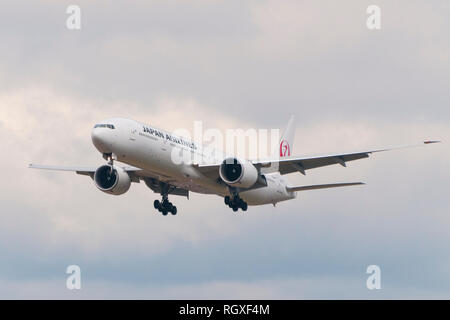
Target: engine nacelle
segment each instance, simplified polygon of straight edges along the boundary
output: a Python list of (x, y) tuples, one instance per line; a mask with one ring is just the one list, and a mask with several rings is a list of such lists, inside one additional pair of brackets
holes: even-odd
[(131, 183), (130, 177), (126, 171), (121, 167), (117, 166), (112, 167), (108, 165), (103, 165), (98, 168), (95, 172), (94, 177), (94, 181), (98, 189), (104, 192), (115, 195), (120, 195), (128, 191), (130, 187)]
[(252, 186), (257, 182), (258, 178), (258, 171), (254, 165), (246, 161), (242, 161), (235, 158), (227, 158), (221, 164), (219, 172), (221, 179), (231, 186), (244, 188), (248, 188)]

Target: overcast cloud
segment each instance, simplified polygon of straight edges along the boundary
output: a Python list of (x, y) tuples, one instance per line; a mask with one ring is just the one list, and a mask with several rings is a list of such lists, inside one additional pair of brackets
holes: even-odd
[[(442, 298), (450, 298), (450, 223), (448, 190), (450, 153), (446, 141), (450, 141), (450, 7), (448, 1), (205, 1), (43, 1), (2, 1), (0, 15), (0, 122), (2, 178), (0, 182), (0, 298)], [(129, 193), (116, 198), (98, 191), (89, 178), (69, 173), (44, 172), (27, 169), (28, 163), (94, 166), (105, 162), (90, 141), (90, 130), (97, 121), (113, 116), (133, 118), (165, 129), (192, 128), (194, 120), (203, 120), (205, 128), (283, 128), (291, 113), (296, 115), (297, 127), (294, 154), (313, 154), (412, 144), (428, 139), (444, 140), (442, 144), (372, 155), (371, 159), (350, 163), (347, 168), (335, 166), (288, 176), (293, 185), (364, 180), (366, 186), (299, 193), (298, 199), (273, 206), (252, 207), (244, 214), (234, 214), (219, 197), (192, 194), (190, 199), (171, 197), (180, 214), (164, 218), (153, 209), (153, 200), (160, 197), (142, 184), (133, 184)], [(66, 27), (66, 7), (72, 3), (82, 7), (82, 30), (70, 32)], [(372, 3), (382, 7), (382, 28), (378, 32), (366, 29), (366, 7)], [(382, 267), (382, 289), (370, 291), (366, 288), (366, 267), (374, 263)], [(65, 269), (75, 263), (82, 269), (82, 290), (67, 291)]]

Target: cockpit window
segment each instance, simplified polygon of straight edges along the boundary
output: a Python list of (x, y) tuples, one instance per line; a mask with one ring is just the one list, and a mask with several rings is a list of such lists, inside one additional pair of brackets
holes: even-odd
[(115, 129), (114, 125), (110, 124), (97, 124), (93, 127), (96, 128), (104, 128)]

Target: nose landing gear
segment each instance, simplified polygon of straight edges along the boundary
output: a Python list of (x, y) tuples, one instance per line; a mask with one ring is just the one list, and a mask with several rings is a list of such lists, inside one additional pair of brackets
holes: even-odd
[(103, 153), (103, 158), (109, 162), (106, 163), (110, 166), (111, 170), (111, 174), (112, 173), (114, 165), (114, 160), (117, 160), (117, 156), (115, 154), (111, 153)]
[(238, 194), (237, 194), (232, 197), (228, 196), (225, 196), (224, 199), (225, 204), (229, 206), (235, 212), (237, 212), (240, 207), (243, 211), (246, 211), (248, 207), (247, 203), (243, 200), (240, 198)]

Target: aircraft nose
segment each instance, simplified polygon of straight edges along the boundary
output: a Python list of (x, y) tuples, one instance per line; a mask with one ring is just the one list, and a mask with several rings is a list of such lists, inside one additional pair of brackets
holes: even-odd
[(100, 152), (104, 153), (108, 153), (112, 152), (110, 151), (111, 144), (109, 140), (107, 129), (103, 128), (94, 128), (91, 133), (91, 138), (94, 145)]

